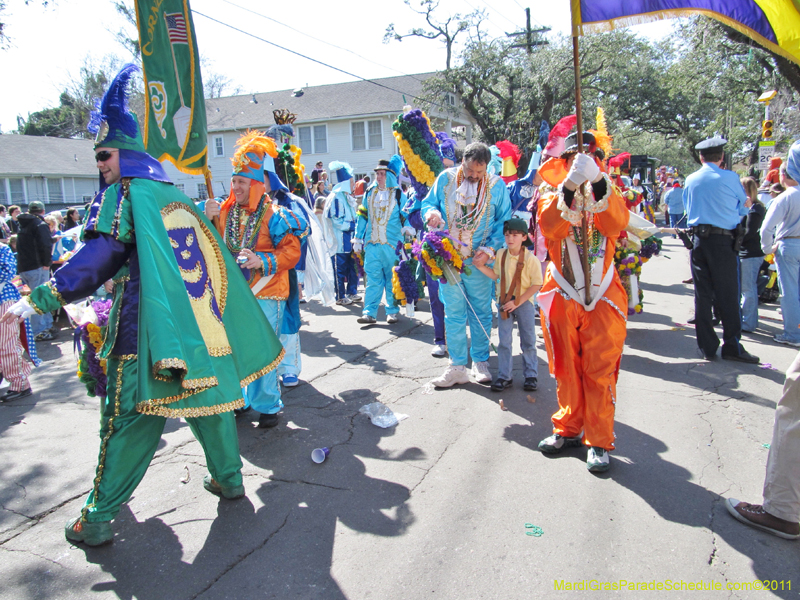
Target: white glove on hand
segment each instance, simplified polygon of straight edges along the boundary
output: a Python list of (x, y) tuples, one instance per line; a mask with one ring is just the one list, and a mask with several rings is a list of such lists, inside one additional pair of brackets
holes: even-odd
[(591, 182), (599, 175), (600, 171), (593, 157), (587, 154), (577, 154), (575, 158), (568, 174), (566, 178), (577, 186), (579, 186), (587, 180)]
[(405, 236), (414, 237), (416, 236), (416, 230), (412, 227), (407, 225), (402, 227), (401, 231), (401, 235)]
[(436, 209), (428, 211), (425, 215), (425, 219), (427, 226), (431, 229), (436, 229), (440, 227), (444, 224), (441, 213)]
[(362, 251), (363, 247), (363, 240), (357, 239), (353, 239), (352, 242), (352, 248), (354, 252), (359, 253)]
[(8, 308), (7, 312), (13, 313), (21, 319), (28, 318), (36, 313), (33, 307), (23, 298), (18, 301), (10, 307)]

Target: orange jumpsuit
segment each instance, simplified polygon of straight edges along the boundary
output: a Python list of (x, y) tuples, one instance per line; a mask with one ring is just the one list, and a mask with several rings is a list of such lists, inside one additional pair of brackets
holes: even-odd
[[(615, 435), (613, 429), (617, 382), (620, 360), (625, 340), (628, 299), (614, 265), (615, 241), (627, 224), (629, 216), (624, 201), (614, 187), (609, 185), (607, 207), (600, 212), (588, 213), (591, 226), (600, 234), (598, 252), (604, 249), (604, 257), (598, 255), (592, 270), (603, 269), (592, 278), (594, 292), (589, 307), (585, 306), (582, 286), (577, 291), (569, 285), (569, 277), (564, 274), (564, 263), (568, 261), (579, 278), (582, 273), (581, 261), (571, 259), (567, 239), (575, 235), (575, 229), (557, 206), (560, 195), (556, 188), (567, 176), (566, 160), (552, 159), (539, 168), (544, 180), (538, 212), (538, 222), (546, 241), (551, 262), (538, 297), (550, 370), (557, 382), (557, 397), (560, 409), (553, 415), (554, 433), (567, 437), (577, 437), (583, 432), (584, 445), (613, 450)], [(574, 246), (572, 256), (577, 256)]]

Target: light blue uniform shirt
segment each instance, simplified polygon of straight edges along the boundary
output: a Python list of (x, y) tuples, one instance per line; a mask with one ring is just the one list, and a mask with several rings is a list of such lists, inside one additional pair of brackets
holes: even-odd
[(664, 196), (663, 203), (666, 204), (670, 215), (682, 215), (685, 211), (685, 207), (683, 201), (683, 188), (673, 188), (668, 190)]
[(724, 170), (714, 164), (705, 163), (700, 169), (686, 178), (683, 199), (686, 209), (688, 226), (694, 226), (705, 224), (733, 231), (741, 221), (741, 217), (746, 216), (749, 210), (744, 204), (747, 199), (738, 175), (731, 171)]

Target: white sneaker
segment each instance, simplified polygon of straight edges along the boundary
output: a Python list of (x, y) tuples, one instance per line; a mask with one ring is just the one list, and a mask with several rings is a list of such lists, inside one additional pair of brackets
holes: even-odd
[(446, 345), (434, 344), (431, 350), (431, 355), (435, 357), (443, 357), (446, 355), (447, 351)]
[(390, 324), (394, 324), (399, 322), (399, 317), (398, 313), (394, 313), (387, 316), (387, 323)]
[(489, 383), (492, 381), (492, 377), (489, 371), (488, 361), (480, 361), (474, 363), (472, 369), (472, 375), (476, 382), (481, 383)]
[(471, 382), (464, 365), (449, 365), (443, 374), (430, 382), (437, 388), (444, 388), (453, 386), (455, 384), (463, 384)]
[(338, 305), (349, 305), (353, 302), (350, 298), (346, 296), (336, 301), (337, 306)]
[(599, 447), (590, 447), (587, 458), (587, 468), (589, 471), (594, 473), (607, 471), (610, 467), (610, 457), (608, 451)]

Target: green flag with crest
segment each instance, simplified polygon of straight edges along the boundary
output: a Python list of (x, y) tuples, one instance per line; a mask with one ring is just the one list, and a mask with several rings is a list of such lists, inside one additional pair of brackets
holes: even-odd
[(182, 172), (193, 174), (207, 174), (207, 132), (203, 88), (196, 39), (188, 0), (136, 0), (136, 11), (142, 58), (146, 100), (143, 134), (145, 148), (149, 154), (161, 161), (169, 160)]

